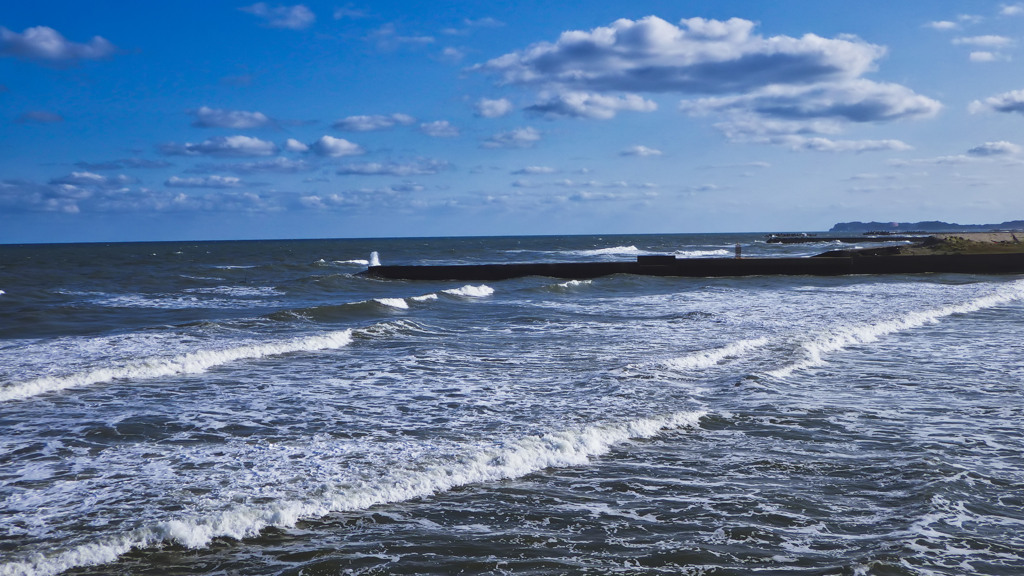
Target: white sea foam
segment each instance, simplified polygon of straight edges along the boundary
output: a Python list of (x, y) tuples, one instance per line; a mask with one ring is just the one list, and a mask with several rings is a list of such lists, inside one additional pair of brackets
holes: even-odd
[(3, 290), (0, 290), (0, 296), (4, 295), (7, 293)]
[(435, 300), (439, 298), (437, 294), (433, 293), (423, 295), (410, 298), (415, 301), (420, 302)]
[(352, 265), (369, 266), (370, 262), (369, 260), (361, 259), (354, 259), (350, 260), (339, 260), (333, 261), (334, 264), (347, 265)]
[(460, 288), (445, 290), (443, 292), (450, 295), (468, 297), (485, 297), (494, 294), (494, 289), (486, 285), (472, 286), (474, 285), (467, 285)]
[(131, 550), (153, 546), (163, 542), (173, 542), (191, 548), (205, 547), (216, 537), (245, 538), (255, 536), (268, 527), (289, 528), (302, 519), (322, 517), (333, 512), (361, 510), (374, 506), (429, 496), (467, 485), (517, 478), (549, 468), (588, 465), (594, 457), (608, 453), (615, 445), (629, 440), (651, 438), (667, 430), (698, 426), (705, 412), (680, 412), (661, 417), (639, 419), (621, 423), (588, 426), (580, 430), (562, 430), (539, 436), (530, 436), (507, 443), (476, 448), (458, 458), (427, 462), (412, 462), (382, 477), (371, 477), (359, 482), (328, 486), (299, 498), (278, 500), (263, 506), (239, 506), (204, 516), (174, 519), (54, 553), (38, 553), (25, 559), (0, 565), (0, 576), (11, 576), (19, 574), (53, 575), (75, 567), (92, 566), (111, 562)]
[(389, 307), (400, 309), (408, 309), (409, 306), (406, 300), (402, 298), (378, 298), (373, 300), (382, 305)]
[(674, 252), (674, 256), (685, 258), (697, 258), (721, 256), (728, 256), (733, 254), (732, 251), (724, 249), (715, 249), (713, 250), (683, 250)]
[(629, 246), (620, 246), (596, 249), (588, 250), (569, 251), (570, 254), (582, 256), (624, 255), (635, 255), (646, 254), (646, 252), (637, 248), (636, 246), (631, 245)]
[(592, 284), (592, 280), (569, 280), (569, 281), (557, 284), (558, 288), (570, 289)]
[(717, 349), (704, 350), (685, 356), (664, 361), (664, 365), (674, 370), (689, 370), (709, 368), (730, 357), (739, 356), (751, 350), (764, 346), (769, 343), (769, 338), (758, 338), (738, 341)]
[(825, 332), (815, 339), (802, 343), (805, 359), (795, 363), (766, 373), (773, 377), (784, 378), (799, 370), (822, 365), (826, 362), (825, 355), (853, 346), (875, 342), (883, 336), (936, 323), (942, 319), (953, 315), (970, 313), (1024, 299), (1024, 281), (1016, 281), (997, 288), (994, 293), (960, 304), (947, 306), (930, 310), (912, 312), (900, 317), (880, 322), (834, 328)]
[(49, 376), (10, 385), (0, 389), (0, 401), (20, 400), (47, 393), (122, 379), (144, 379), (183, 374), (196, 374), (204, 372), (211, 368), (240, 360), (255, 359), (297, 352), (314, 351), (344, 347), (352, 341), (351, 329), (287, 340), (257, 343), (221, 350), (200, 350), (169, 358), (154, 358), (141, 362), (118, 367), (104, 368), (62, 376)]

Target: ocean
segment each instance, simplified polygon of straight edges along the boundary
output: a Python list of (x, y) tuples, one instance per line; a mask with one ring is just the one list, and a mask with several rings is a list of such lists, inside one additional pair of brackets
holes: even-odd
[(1015, 276), (917, 275), (687, 279), (620, 275), (578, 282), (539, 277), (484, 283), (384, 281), (362, 275), (375, 251), (383, 264), (628, 260), (644, 254), (731, 258), (737, 242), (745, 255), (807, 255), (834, 248), (826, 244), (769, 245), (757, 234), (722, 234), (148, 243), (0, 246), (0, 575), (641, 574), (945, 575), (1024, 574), (1024, 279)]

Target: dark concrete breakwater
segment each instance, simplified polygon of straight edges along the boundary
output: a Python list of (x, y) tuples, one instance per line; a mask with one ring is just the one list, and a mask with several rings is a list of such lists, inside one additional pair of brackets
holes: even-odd
[(673, 256), (638, 256), (636, 261), (449, 265), (403, 265), (371, 266), (365, 273), (372, 277), (385, 279), (426, 280), (492, 281), (529, 276), (543, 276), (567, 279), (587, 279), (616, 274), (629, 274), (673, 277), (716, 277), (770, 275), (796, 275), (829, 276), (860, 274), (963, 273), (968, 274), (1024, 274), (1024, 253), (1002, 253), (998, 254), (971, 254), (844, 256), (823, 255), (815, 257), (757, 258), (677, 258)]

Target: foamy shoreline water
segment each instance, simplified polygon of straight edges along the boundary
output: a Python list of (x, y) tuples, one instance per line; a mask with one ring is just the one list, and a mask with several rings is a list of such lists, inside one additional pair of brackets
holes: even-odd
[[(0, 304), (0, 574), (96, 574), (342, 571), (437, 574), (464, 571), (590, 572), (787, 571), (802, 566), (828, 574), (900, 570), (910, 573), (1002, 573), (1024, 564), (1024, 548), (1013, 503), (1024, 497), (1019, 383), (1024, 279), (952, 275), (824, 278), (675, 279), (623, 276), (581, 281), (529, 278), (483, 284), (384, 282), (353, 274), (374, 250), (383, 262), (424, 262), (465, 247), (465, 259), (541, 257), (620, 257), (624, 250), (676, 253), (724, 250), (739, 241), (751, 252), (768, 249), (753, 236), (588, 238), (451, 240), (425, 248), (414, 242), (344, 241), (176, 245), (135, 255), (128, 246), (67, 248), (60, 267), (0, 271), (5, 293)], [(31, 260), (45, 263), (49, 246)]]

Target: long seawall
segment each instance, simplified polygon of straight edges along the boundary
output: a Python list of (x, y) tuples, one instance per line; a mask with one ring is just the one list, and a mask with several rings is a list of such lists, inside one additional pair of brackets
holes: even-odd
[(675, 277), (714, 277), (772, 275), (834, 276), (856, 274), (904, 274), (927, 273), (1002, 274), (1024, 274), (1024, 253), (1007, 254), (927, 255), (776, 258), (692, 258), (680, 259), (673, 256), (639, 256), (636, 261), (449, 265), (404, 265), (372, 266), (365, 272), (369, 276), (382, 279), (491, 281), (530, 276), (543, 276), (567, 279), (587, 279), (616, 274), (628, 274)]

